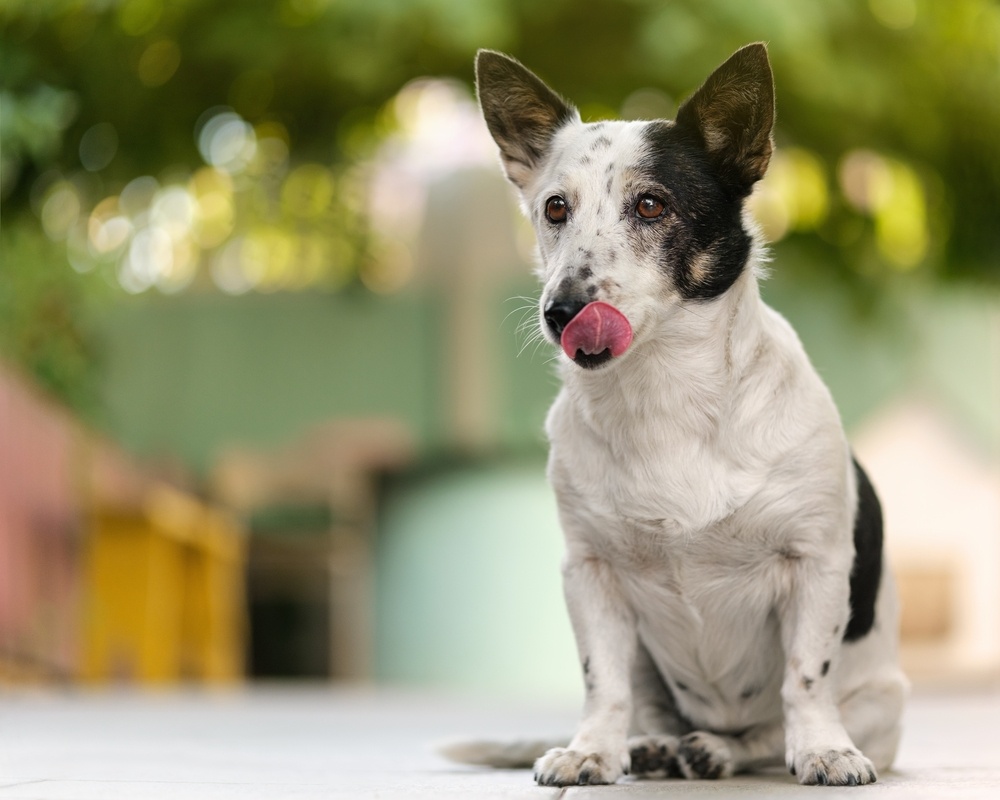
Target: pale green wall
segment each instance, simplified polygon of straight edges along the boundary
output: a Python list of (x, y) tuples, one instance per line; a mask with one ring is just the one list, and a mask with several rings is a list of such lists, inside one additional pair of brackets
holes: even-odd
[(433, 440), (437, 433), (441, 363), (438, 357), (438, 317), (433, 302), (406, 296), (381, 299), (360, 292), (337, 295), (306, 294), (260, 295), (232, 298), (215, 294), (144, 300), (123, 307), (100, 322), (107, 342), (105, 395), (107, 429), (132, 451), (149, 458), (172, 453), (198, 472), (205, 469), (220, 445), (276, 445), (300, 434), (306, 426), (337, 416), (393, 415), (407, 421), (421, 441)]
[(538, 695), (557, 700), (582, 698), (582, 685), (574, 644), (563, 604), (559, 569), (563, 541), (557, 522), (554, 498), (544, 478), (542, 461), (443, 471), (398, 483), (386, 498), (381, 521), (377, 576), (377, 669), (380, 680), (511, 694)]

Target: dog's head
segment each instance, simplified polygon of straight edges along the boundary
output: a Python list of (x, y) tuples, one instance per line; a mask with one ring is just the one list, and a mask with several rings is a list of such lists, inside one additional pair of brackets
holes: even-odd
[(540, 307), (543, 329), (580, 367), (595, 368), (626, 352), (632, 341), (650, 335), (660, 318), (684, 304), (708, 302), (726, 292), (747, 266), (754, 239), (744, 222), (743, 206), (755, 183), (764, 175), (771, 155), (774, 112), (773, 83), (765, 45), (751, 44), (735, 52), (678, 110), (676, 120), (582, 123), (576, 110), (518, 62), (497, 52), (479, 51), (476, 68), (478, 94), (485, 121), (499, 148), (504, 172), (520, 192), (523, 208), (535, 227), (541, 261), (539, 273), (543, 283)]

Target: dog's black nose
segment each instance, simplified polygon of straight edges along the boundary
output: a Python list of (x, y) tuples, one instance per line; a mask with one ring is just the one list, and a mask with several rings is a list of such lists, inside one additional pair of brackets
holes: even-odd
[(570, 299), (568, 300), (554, 300), (547, 303), (544, 309), (544, 318), (547, 324), (557, 337), (561, 335), (563, 330), (576, 315), (584, 308), (587, 302), (578, 300)]

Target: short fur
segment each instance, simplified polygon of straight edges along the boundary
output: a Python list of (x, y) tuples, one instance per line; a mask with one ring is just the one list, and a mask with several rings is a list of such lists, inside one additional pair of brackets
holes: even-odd
[[(518, 62), (497, 52), (481, 51), (476, 64), (482, 112), (538, 237), (541, 329), (554, 342), (576, 312), (594, 299), (613, 305), (628, 318), (635, 336), (624, 355), (561, 356), (563, 386), (548, 416), (549, 468), (565, 536), (564, 589), (587, 687), (583, 717), (573, 741), (545, 752), (520, 745), (467, 744), (447, 751), (459, 760), (508, 766), (535, 758), (536, 779), (542, 785), (612, 783), (628, 772), (647, 777), (716, 778), (783, 762), (803, 784), (869, 784), (895, 757), (906, 682), (897, 664), (897, 611), (892, 584), (881, 558), (881, 514), (872, 485), (852, 457), (833, 401), (787, 322), (762, 302), (757, 286), (762, 247), (743, 204), (771, 159), (774, 110), (772, 78), (765, 45), (755, 43), (736, 52), (680, 107), (675, 121), (582, 123), (576, 111)], [(547, 213), (552, 197), (565, 203), (566, 215)], [(659, 215), (651, 219), (638, 213), (643, 202)]]

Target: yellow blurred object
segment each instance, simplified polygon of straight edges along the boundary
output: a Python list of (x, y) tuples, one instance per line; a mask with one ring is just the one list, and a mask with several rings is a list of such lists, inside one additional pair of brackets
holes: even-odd
[(83, 632), (82, 679), (95, 682), (123, 679), (144, 683), (162, 683), (183, 680), (230, 682), (242, 679), (246, 625), (243, 583), (245, 557), (244, 538), (238, 524), (228, 516), (175, 489), (160, 485), (149, 490), (139, 508), (127, 510), (108, 506), (93, 513), (85, 571), (87, 602)]

